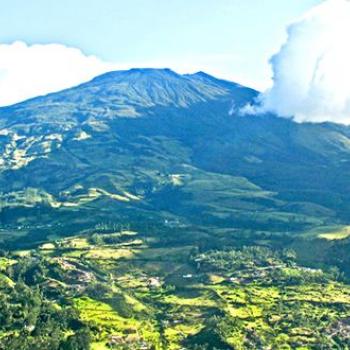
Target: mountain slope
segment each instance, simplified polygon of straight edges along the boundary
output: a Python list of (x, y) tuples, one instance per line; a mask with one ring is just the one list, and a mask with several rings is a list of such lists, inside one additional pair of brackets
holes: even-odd
[(246, 231), (280, 235), (291, 232), (303, 233), (311, 228), (347, 224), (350, 203), (348, 174), (350, 170), (350, 131), (348, 127), (331, 124), (299, 124), (269, 115), (254, 117), (241, 117), (238, 112), (239, 108), (256, 97), (257, 92), (234, 83), (220, 80), (201, 72), (193, 75), (180, 75), (169, 70), (134, 69), (125, 71), (107, 73), (75, 88), (37, 98), (12, 106), (0, 109), (0, 183), (1, 223), (5, 234), (1, 236), (3, 243), (30, 244), (36, 241), (43, 241), (54, 234), (63, 235), (94, 229), (96, 225), (116, 223), (139, 228), (152, 227), (160, 235), (166, 232), (183, 232), (186, 239), (198, 239), (203, 236), (219, 236), (224, 232), (230, 232), (229, 237), (241, 236)]

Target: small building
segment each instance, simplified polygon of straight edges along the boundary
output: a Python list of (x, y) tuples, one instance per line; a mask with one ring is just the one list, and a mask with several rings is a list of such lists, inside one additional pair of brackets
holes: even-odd
[(139, 350), (146, 350), (150, 349), (150, 348), (147, 342), (143, 341), (141, 341), (139, 345)]
[(161, 285), (160, 278), (158, 277), (152, 277), (148, 279), (147, 282), (148, 287), (153, 288), (157, 288), (161, 287)]
[(120, 345), (124, 343), (124, 337), (119, 335), (111, 335), (109, 338), (108, 343), (107, 341), (107, 346), (111, 348), (118, 347), (116, 346)]
[(241, 279), (236, 277), (230, 277), (228, 280), (229, 282), (235, 284), (239, 284), (241, 281)]

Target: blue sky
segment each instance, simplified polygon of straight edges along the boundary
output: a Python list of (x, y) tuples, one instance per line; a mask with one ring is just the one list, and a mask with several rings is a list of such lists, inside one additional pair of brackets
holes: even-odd
[(19, 40), (31, 45), (38, 44), (60, 43), (70, 47), (80, 48), (86, 55), (96, 55), (101, 61), (115, 63), (116, 67), (149, 66), (169, 67), (181, 72), (205, 70), (212, 74), (261, 89), (268, 87), (270, 74), (268, 63), (269, 57), (278, 50), (286, 37), (285, 30), (288, 24), (313, 6), (321, 2), (320, 0), (131, 0), (124, 1), (118, 0), (0, 0), (0, 24), (0, 44), (9, 44)]

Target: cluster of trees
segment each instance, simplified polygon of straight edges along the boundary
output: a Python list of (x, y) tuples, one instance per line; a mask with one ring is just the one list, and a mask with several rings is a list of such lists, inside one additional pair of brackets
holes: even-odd
[(90, 236), (89, 237), (89, 242), (92, 244), (96, 245), (113, 244), (118, 244), (122, 242), (123, 240), (122, 236), (117, 234), (101, 234), (95, 233)]
[(13, 350), (46, 350), (86, 350), (90, 349), (90, 341), (89, 330), (86, 325), (79, 321), (79, 316), (77, 311), (72, 305), (66, 304), (59, 305), (45, 296), (45, 285), (44, 281), (47, 271), (45, 266), (39, 258), (22, 258), (14, 265), (7, 268), (3, 275), (9, 282), (0, 286), (0, 349)]
[(272, 263), (278, 264), (283, 262), (290, 262), (294, 261), (296, 257), (294, 252), (290, 250), (285, 250), (281, 252), (273, 251), (269, 248), (258, 246), (251, 246), (247, 247), (244, 247), (240, 249), (218, 250), (213, 250), (194, 256), (194, 261), (200, 261), (202, 266), (211, 269), (223, 271), (234, 271), (239, 269), (243, 269), (255, 266), (260, 267), (268, 266)]

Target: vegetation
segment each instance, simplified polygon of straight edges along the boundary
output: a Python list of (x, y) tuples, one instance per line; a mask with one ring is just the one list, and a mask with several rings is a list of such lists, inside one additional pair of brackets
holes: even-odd
[(274, 349), (350, 349), (350, 309), (349, 160), (349, 127), (330, 124), (297, 124), (290, 120), (269, 115), (247, 118), (235, 113), (257, 95), (253, 90), (200, 73), (182, 76), (168, 70), (142, 70), (108, 73), (81, 86), (0, 109), (0, 349), (19, 350), (196, 349)]
[[(87, 238), (75, 236), (58, 240), (53, 244), (44, 244), (23, 254), (19, 251), (4, 253), (1, 262), (2, 280), (0, 294), (1, 311), (0, 328), (0, 348), (13, 349), (90, 349), (94, 350), (121, 349), (295, 349), (344, 348), (349, 345), (350, 287), (339, 279), (339, 271), (331, 269), (327, 272), (297, 265), (297, 254), (291, 249), (280, 249), (257, 246), (226, 247), (221, 249), (210, 249), (194, 245), (185, 249), (167, 246), (158, 247), (157, 241), (148, 246), (138, 232), (121, 231), (110, 233), (92, 233)], [(131, 254), (120, 254), (126, 244)]]

